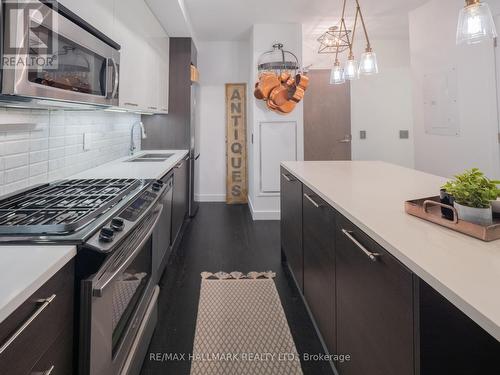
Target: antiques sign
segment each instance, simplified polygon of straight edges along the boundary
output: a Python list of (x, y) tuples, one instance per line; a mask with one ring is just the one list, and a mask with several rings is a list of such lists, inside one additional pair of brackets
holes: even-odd
[(247, 196), (248, 192), (247, 183), (247, 159), (246, 136), (246, 84), (226, 84), (226, 118), (227, 126), (226, 133), (227, 155), (227, 172), (226, 185), (227, 189), (226, 200), (227, 204), (242, 204), (247, 203)]

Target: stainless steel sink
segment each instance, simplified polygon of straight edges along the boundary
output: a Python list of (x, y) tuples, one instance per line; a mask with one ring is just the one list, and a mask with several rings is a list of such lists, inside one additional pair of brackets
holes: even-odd
[(125, 161), (126, 162), (131, 162), (129, 163), (138, 162), (162, 162), (168, 159), (147, 159), (135, 158), (137, 159), (133, 159)]
[(156, 154), (145, 154), (138, 157), (138, 159), (161, 159), (166, 160), (174, 155), (173, 153), (166, 153), (168, 154), (163, 153), (163, 154), (158, 153)]
[(165, 153), (161, 154), (158, 153), (154, 154), (146, 154), (135, 157), (132, 158), (125, 161), (126, 162), (163, 162), (167, 160), (175, 154), (171, 153)]

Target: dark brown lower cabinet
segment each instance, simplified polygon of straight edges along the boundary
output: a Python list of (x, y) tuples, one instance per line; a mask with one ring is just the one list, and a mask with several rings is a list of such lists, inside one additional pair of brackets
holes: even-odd
[(178, 163), (174, 168), (174, 183), (173, 192), (172, 215), (171, 245), (175, 245), (177, 238), (180, 233), (185, 218), (188, 210), (188, 161), (186, 157)]
[(73, 355), (74, 292), (75, 284), (74, 261), (71, 261), (42, 286), (8, 317), (0, 323), (0, 374), (16, 375), (41, 374), (72, 375)]
[(419, 355), (418, 370), (417, 375), (441, 375), (445, 374), (462, 375), (500, 375), (500, 342), (490, 335), (425, 282), (415, 277), (415, 291), (418, 301), (417, 313), (418, 321), (417, 350)]
[(313, 318), (326, 344), (329, 354), (349, 355), (351, 360), (334, 363), (340, 375), (500, 375), (500, 343), (439, 293), (413, 273), (366, 234), (324, 201), (285, 169), (281, 169), (281, 246), (290, 268), (306, 300)]
[(339, 215), (337, 224), (336, 243), (337, 314), (337, 347), (338, 353), (350, 355), (350, 361), (337, 364), (340, 375), (414, 375), (414, 367), (413, 273), (347, 220)]
[(304, 263), (304, 295), (313, 316), (329, 352), (336, 353), (335, 339), (336, 335), (335, 316), (335, 211), (311, 190), (304, 186), (303, 193), (303, 241)]
[(281, 167), (281, 247), (290, 268), (294, 276), (300, 290), (303, 291), (303, 260), (302, 237), (302, 183), (294, 177), (285, 169)]

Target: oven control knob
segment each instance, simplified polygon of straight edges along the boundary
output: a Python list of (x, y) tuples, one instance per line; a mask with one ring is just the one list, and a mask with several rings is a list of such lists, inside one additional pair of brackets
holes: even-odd
[(124, 227), (124, 221), (120, 218), (113, 218), (110, 225), (113, 230), (118, 232), (123, 231)]
[(152, 185), (152, 190), (157, 192), (157, 191), (161, 190), (163, 183), (159, 182), (154, 182)]
[(100, 230), (99, 240), (103, 242), (112, 242), (114, 239), (114, 230), (110, 228), (104, 228)]

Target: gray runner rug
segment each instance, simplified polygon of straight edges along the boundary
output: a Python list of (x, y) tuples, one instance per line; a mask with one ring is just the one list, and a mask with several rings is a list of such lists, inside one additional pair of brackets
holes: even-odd
[(242, 274), (236, 271), (230, 274), (220, 272), (215, 274), (202, 272), (201, 289), (190, 375), (303, 375), (300, 360), (279, 297), (274, 281), (275, 274), (271, 272)]

